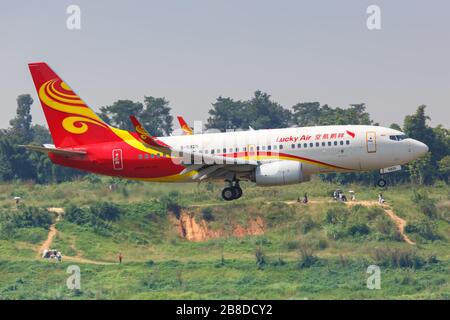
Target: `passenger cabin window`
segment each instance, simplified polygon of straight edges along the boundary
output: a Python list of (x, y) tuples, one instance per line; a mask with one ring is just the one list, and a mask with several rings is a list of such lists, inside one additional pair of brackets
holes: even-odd
[(300, 143), (296, 146), (299, 148), (301, 148), (301, 143)]
[(313, 147), (315, 145), (312, 143), (310, 143), (310, 147)]
[(322, 147), (325, 147), (326, 145), (326, 143), (324, 142), (322, 142)]
[(395, 141), (401, 141), (408, 138), (406, 135), (392, 135), (388, 137), (390, 138), (388, 139)]
[(316, 147), (319, 147), (320, 146), (319, 142), (316, 142)]
[(304, 143), (303, 147), (306, 148), (307, 148), (308, 144), (307, 146), (307, 143)]
[(270, 152), (271, 148), (271, 147), (270, 144), (267, 148), (267, 150), (269, 150)]
[(332, 146), (332, 142), (330, 140), (328, 143), (328, 146)]
[(336, 141), (334, 141), (334, 146), (337, 146), (338, 144), (338, 142)]
[(344, 145), (344, 141), (340, 141), (340, 144), (341, 146)]
[(283, 145), (279, 145), (279, 148), (280, 150), (283, 149)]
[(346, 142), (346, 145), (349, 145), (350, 143), (350, 141), (348, 139)]
[(291, 147), (293, 149), (295, 149), (295, 144), (292, 144)]

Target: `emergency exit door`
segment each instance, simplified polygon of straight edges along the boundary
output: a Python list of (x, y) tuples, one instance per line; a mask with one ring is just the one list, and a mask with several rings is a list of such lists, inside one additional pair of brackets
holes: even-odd
[(367, 132), (366, 135), (366, 140), (367, 152), (370, 153), (374, 153), (377, 151), (376, 140), (376, 133), (374, 132)]

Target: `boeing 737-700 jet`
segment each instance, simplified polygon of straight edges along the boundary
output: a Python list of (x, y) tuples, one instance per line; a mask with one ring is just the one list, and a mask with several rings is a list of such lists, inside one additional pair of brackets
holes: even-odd
[(28, 65), (55, 145), (25, 146), (32, 150), (47, 153), (51, 160), (56, 164), (99, 174), (146, 181), (167, 182), (196, 182), (212, 179), (225, 181), (227, 185), (221, 193), (225, 201), (240, 198), (243, 193), (238, 181), (251, 181), (261, 186), (268, 186), (300, 183), (309, 180), (312, 174), (336, 172), (350, 172), (375, 170), (407, 163), (425, 154), (429, 150), (426, 145), (416, 140), (408, 138), (403, 132), (380, 126), (346, 125), (306, 127), (199, 134), (193, 132), (181, 118), (182, 127), (187, 134), (178, 136), (154, 137), (131, 115), (131, 119), (137, 132), (130, 132), (110, 126), (94, 113), (67, 84), (45, 63), (32, 63)]

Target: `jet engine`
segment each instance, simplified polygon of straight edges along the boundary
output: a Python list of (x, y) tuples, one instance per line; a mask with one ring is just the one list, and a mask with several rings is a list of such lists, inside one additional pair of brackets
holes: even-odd
[(283, 185), (300, 183), (306, 181), (310, 181), (310, 177), (303, 174), (302, 167), (302, 163), (297, 161), (282, 160), (284, 161), (279, 161), (261, 164), (255, 169), (254, 174), (252, 181), (261, 186), (268, 186)]

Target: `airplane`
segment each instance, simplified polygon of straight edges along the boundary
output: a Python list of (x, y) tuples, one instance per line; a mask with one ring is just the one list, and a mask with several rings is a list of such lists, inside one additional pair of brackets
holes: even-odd
[(429, 148), (423, 143), (407, 137), (403, 132), (385, 127), (365, 125), (339, 125), (225, 132), (162, 137), (154, 137), (141, 125), (135, 116), (130, 117), (137, 132), (131, 132), (112, 127), (95, 114), (85, 103), (45, 62), (29, 63), (29, 68), (55, 145), (46, 144), (42, 146), (26, 145), (31, 150), (47, 153), (53, 163), (98, 174), (145, 181), (162, 182), (198, 182), (208, 180), (221, 180), (226, 184), (222, 191), (223, 200), (230, 201), (240, 198), (243, 193), (239, 181), (250, 181), (259, 186), (268, 186), (294, 184), (309, 181), (313, 174), (337, 172), (354, 172), (376, 170), (405, 164), (426, 154)]

